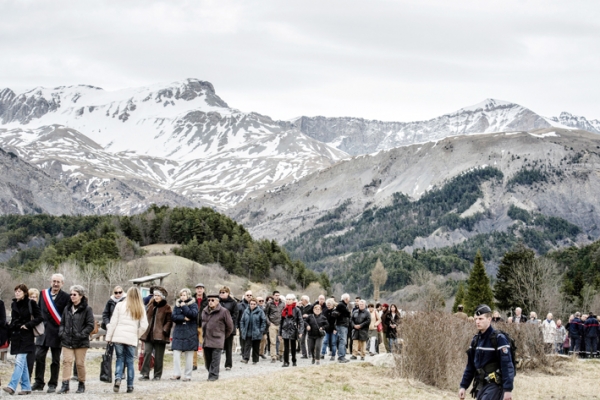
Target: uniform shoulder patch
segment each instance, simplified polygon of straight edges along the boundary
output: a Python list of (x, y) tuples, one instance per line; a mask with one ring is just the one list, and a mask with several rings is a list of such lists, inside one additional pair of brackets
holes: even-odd
[(507, 347), (503, 347), (502, 350), (502, 351), (504, 354), (508, 354), (508, 349)]

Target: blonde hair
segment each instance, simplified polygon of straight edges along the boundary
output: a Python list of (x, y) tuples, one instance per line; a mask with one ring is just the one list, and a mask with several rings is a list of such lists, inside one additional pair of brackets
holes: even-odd
[(35, 294), (39, 302), (40, 295), (40, 291), (38, 289), (34, 288), (30, 288), (28, 291), (28, 295), (30, 299), (34, 294)]
[(125, 303), (126, 310), (131, 316), (135, 320), (141, 320), (144, 314), (145, 310), (139, 289), (135, 287), (132, 287), (127, 290), (126, 305)]

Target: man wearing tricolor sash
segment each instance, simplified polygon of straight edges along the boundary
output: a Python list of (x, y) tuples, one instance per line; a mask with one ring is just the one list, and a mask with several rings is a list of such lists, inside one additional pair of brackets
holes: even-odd
[(44, 378), (47, 354), (50, 349), (52, 356), (50, 378), (48, 382), (48, 393), (54, 393), (57, 388), (60, 365), (60, 359), (62, 347), (59, 335), (59, 328), (63, 311), (67, 305), (70, 299), (70, 295), (61, 289), (64, 283), (64, 278), (62, 274), (54, 274), (51, 278), (51, 287), (42, 291), (40, 295), (39, 304), (45, 327), (45, 333), (36, 338), (36, 351), (35, 382), (32, 387), (32, 391), (43, 391), (45, 383)]

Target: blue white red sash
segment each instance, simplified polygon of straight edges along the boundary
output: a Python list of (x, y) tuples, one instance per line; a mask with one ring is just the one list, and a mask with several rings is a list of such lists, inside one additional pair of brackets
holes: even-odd
[(46, 306), (47, 309), (49, 313), (52, 317), (58, 326), (61, 322), (61, 315), (59, 311), (57, 310), (51, 295), (51, 289), (48, 289), (41, 292), (44, 299)]

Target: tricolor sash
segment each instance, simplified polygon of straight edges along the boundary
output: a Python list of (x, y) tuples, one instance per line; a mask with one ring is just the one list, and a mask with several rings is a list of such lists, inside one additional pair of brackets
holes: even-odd
[(50, 288), (42, 291), (42, 295), (44, 299), (46, 306), (47, 309), (49, 313), (56, 323), (58, 325), (60, 325), (61, 321), (61, 315), (59, 311), (57, 310), (51, 295), (51, 290)]

